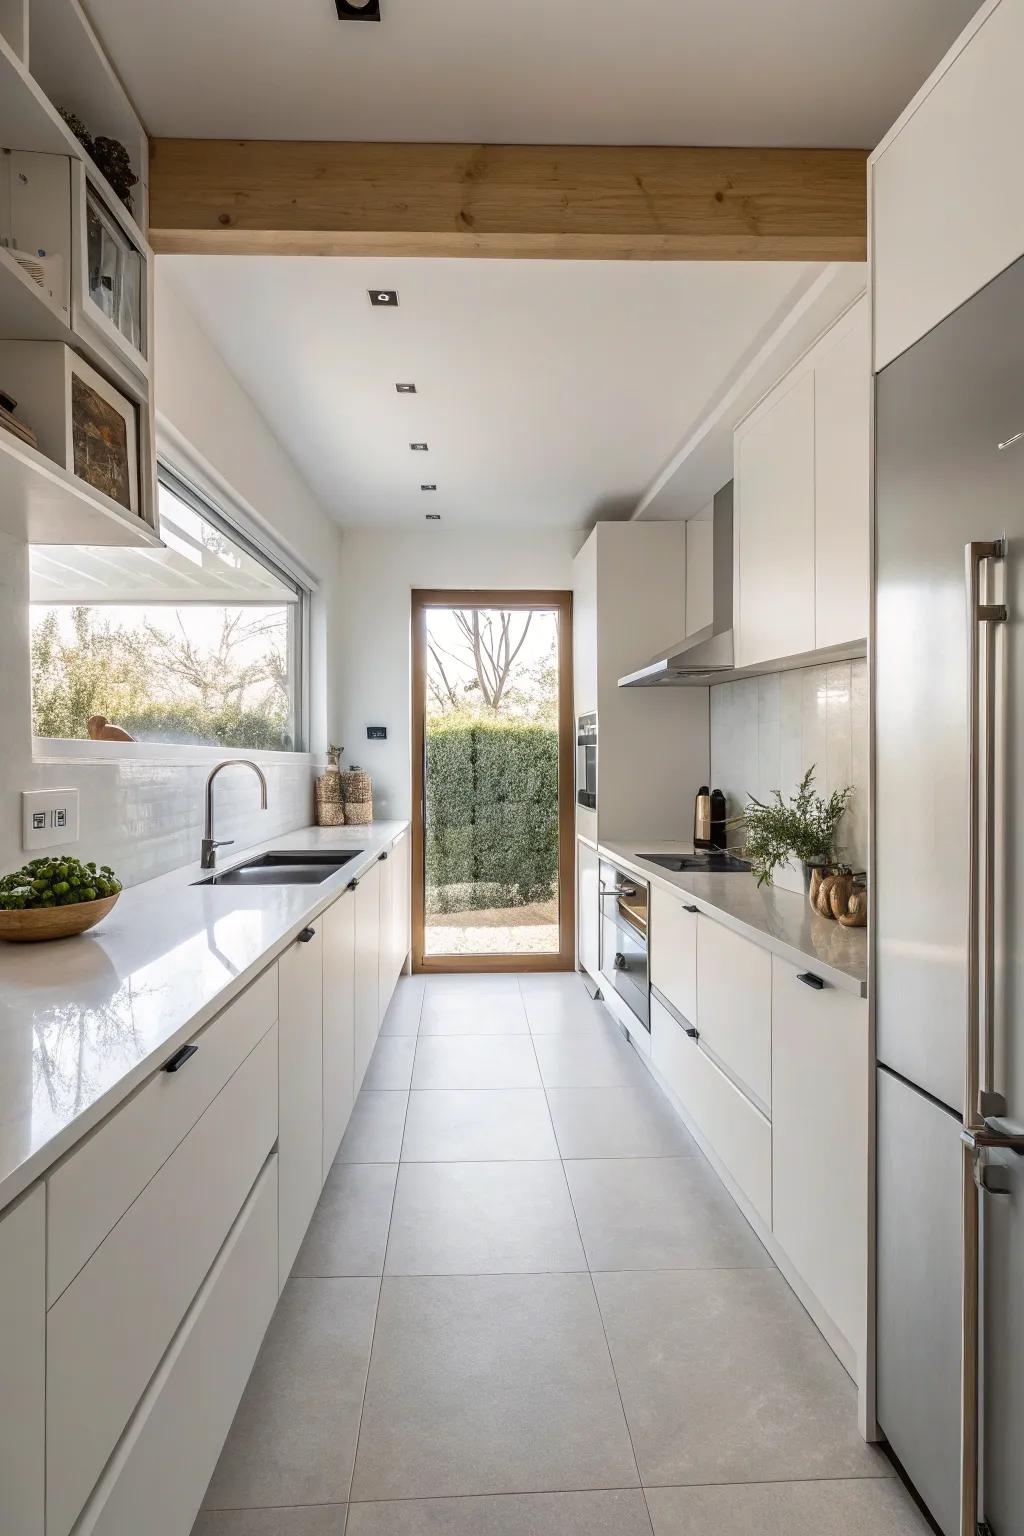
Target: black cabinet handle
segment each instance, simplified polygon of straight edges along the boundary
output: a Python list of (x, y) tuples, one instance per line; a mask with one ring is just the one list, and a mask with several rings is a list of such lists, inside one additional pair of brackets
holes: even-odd
[(379, 854), (378, 859), (379, 862), (382, 862), (388, 859), (389, 855), (387, 851), (384, 851)]
[(348, 888), (349, 890), (353, 891), (357, 888), (360, 883), (359, 878), (353, 878), (350, 882)]
[(685, 1034), (695, 1042), (699, 1040), (699, 1032), (697, 1028), (691, 1025), (685, 1027), (684, 1030)]
[(310, 926), (302, 930), (297, 936), (297, 941), (301, 943), (309, 943), (315, 936), (316, 930)]
[(695, 905), (684, 905), (683, 910), (688, 913), (693, 914), (699, 914), (699, 908)]
[(183, 1046), (168, 1059), (161, 1070), (169, 1073), (175, 1073), (198, 1052), (199, 1046), (190, 1043)]
[(823, 990), (825, 985), (824, 981), (812, 973), (808, 972), (798, 974), (797, 979), (804, 984), (809, 987), (816, 990)]

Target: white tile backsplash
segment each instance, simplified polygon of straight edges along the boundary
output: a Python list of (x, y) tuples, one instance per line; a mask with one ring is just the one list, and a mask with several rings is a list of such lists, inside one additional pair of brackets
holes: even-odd
[(854, 660), (719, 684), (711, 689), (711, 783), (725, 792), (730, 816), (741, 814), (751, 793), (763, 801), (777, 788), (786, 796), (792, 793), (806, 769), (814, 764), (816, 786), (823, 795), (851, 784), (855, 790), (839, 836), (846, 857), (856, 868), (865, 868), (867, 856), (869, 769), (867, 661)]

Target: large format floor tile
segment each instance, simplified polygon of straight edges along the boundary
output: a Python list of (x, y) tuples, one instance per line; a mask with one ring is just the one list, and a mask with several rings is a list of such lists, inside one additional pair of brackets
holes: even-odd
[(413, 1064), (417, 1049), (417, 1039), (412, 1036), (379, 1035), (363, 1080), (363, 1088), (369, 1090), (404, 1090), (409, 1088), (413, 1072)]
[(379, 1285), (375, 1279), (298, 1279), (287, 1282), (203, 1503), (211, 1509), (345, 1503), (348, 1498)]
[(349, 1164), (336, 1162), (330, 1171), (322, 1194), (292, 1270), (292, 1277), (373, 1276), (382, 1273), (398, 1165), (381, 1163)]
[(411, 1093), (402, 1152), (402, 1161), (557, 1160), (558, 1150), (543, 1088), (481, 1091), (419, 1091)]
[(346, 1536), (651, 1536), (651, 1528), (642, 1492), (629, 1490), (599, 1492), (530, 1494), (435, 1499), (352, 1505)]
[(681, 1158), (568, 1161), (565, 1170), (591, 1270), (634, 1270), (774, 1267), (768, 1254), (703, 1156), (689, 1155)]
[(563, 1034), (602, 1034), (615, 1029), (614, 1022), (602, 1004), (592, 1000), (580, 983), (574, 980), (572, 990), (523, 989), (523, 1000), (530, 1029), (534, 1035)]
[(364, 1089), (357, 1095), (350, 1119), (335, 1161), (342, 1163), (396, 1162), (400, 1154), (409, 1098), (409, 1091), (373, 1091)]
[(405, 1163), (401, 1167), (388, 1242), (386, 1273), (402, 1275), (449, 1275), (586, 1270), (586, 1263), (563, 1169), (556, 1161), (526, 1162), (509, 1161), (489, 1163)]
[(548, 1088), (600, 1088), (626, 1086), (640, 1082), (646, 1087), (650, 1080), (646, 1069), (633, 1048), (620, 1036), (611, 1030), (604, 1033), (539, 1035), (534, 1038), (534, 1045), (543, 1083)]
[(344, 1536), (346, 1506), (334, 1504), (303, 1507), (202, 1512), (193, 1527), (192, 1536)]
[(648, 1489), (647, 1497), (656, 1536), (767, 1536), (928, 1536), (930, 1528), (901, 1484), (893, 1477), (842, 1481), (832, 1480), (722, 1487)]
[(470, 994), (483, 995), (506, 994), (519, 996), (519, 982), (515, 973), (488, 973), (440, 973), (425, 976), (424, 1000), (447, 996), (462, 997)]
[(513, 1492), (567, 1491), (636, 1486), (636, 1468), (591, 1280), (584, 1274), (385, 1279), (382, 1286), (353, 1486), (354, 1501)]
[(532, 1040), (527, 1033), (522, 1035), (420, 1036), (413, 1075), (413, 1089), (514, 1089), (540, 1087), (541, 1081)]
[(493, 995), (467, 994), (432, 995), (424, 1006), (420, 1031), (422, 1035), (472, 1035), (529, 1034), (525, 1005), (517, 993), (500, 992)]
[(856, 1426), (856, 1394), (852, 1383), (780, 1275), (773, 1270), (721, 1270), (595, 1275), (595, 1284), (643, 1482), (650, 1486), (881, 1476), (891, 1469), (881, 1453), (860, 1440)]
[(548, 1101), (562, 1158), (614, 1158), (675, 1156), (696, 1153), (696, 1146), (678, 1117), (653, 1082), (649, 1080), (625, 1087), (611, 1088), (552, 1088), (548, 1090)]
[(403, 977), (399, 979), (381, 1029), (382, 1035), (415, 1035), (418, 1031), (424, 995), (424, 977)]

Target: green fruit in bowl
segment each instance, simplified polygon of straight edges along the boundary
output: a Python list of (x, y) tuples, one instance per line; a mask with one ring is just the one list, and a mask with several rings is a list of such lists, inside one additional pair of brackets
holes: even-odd
[(85, 863), (65, 855), (57, 857), (42, 857), (31, 860), (19, 870), (0, 878), (0, 911), (36, 910), (99, 900), (118, 894), (122, 887), (112, 869), (105, 865), (99, 866), (94, 862)]

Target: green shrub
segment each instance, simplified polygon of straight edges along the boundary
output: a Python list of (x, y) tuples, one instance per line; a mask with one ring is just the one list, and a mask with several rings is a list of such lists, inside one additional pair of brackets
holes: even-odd
[(558, 871), (558, 734), (553, 728), (528, 722), (474, 720), (428, 721), (426, 864), (427, 909), (431, 914), (519, 906), (551, 899), (556, 892)]

